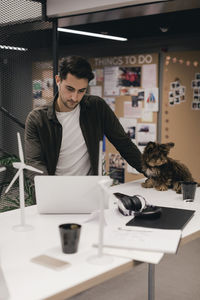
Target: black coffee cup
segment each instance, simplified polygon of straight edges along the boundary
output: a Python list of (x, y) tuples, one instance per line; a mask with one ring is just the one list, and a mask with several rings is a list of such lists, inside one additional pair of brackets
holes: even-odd
[(197, 183), (198, 182), (181, 182), (181, 187), (183, 196), (183, 200), (188, 201), (188, 202), (191, 201), (191, 202), (194, 201), (196, 191)]
[(65, 223), (67, 224), (63, 224), (59, 225), (59, 229), (61, 241), (62, 249), (63, 252), (68, 254), (75, 253), (77, 252), (79, 241), (80, 233), (81, 229), (81, 225), (74, 223)]

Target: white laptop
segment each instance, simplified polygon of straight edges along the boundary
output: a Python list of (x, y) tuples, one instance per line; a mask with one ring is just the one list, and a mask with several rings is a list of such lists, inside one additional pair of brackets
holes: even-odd
[(111, 185), (112, 181), (109, 176), (35, 176), (34, 180), (35, 184), (36, 201), (39, 214), (40, 213), (47, 214), (72, 213), (80, 214), (83, 213), (90, 213), (94, 211), (99, 209), (100, 205), (100, 197), (104, 197), (104, 207), (108, 209), (108, 193), (103, 189), (102, 189), (98, 183), (103, 180), (106, 184), (107, 187)]

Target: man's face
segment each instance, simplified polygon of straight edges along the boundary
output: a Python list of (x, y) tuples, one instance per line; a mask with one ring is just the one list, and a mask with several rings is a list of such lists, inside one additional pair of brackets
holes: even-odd
[(84, 78), (80, 79), (76, 77), (69, 73), (68, 73), (65, 79), (61, 81), (60, 77), (57, 74), (56, 78), (56, 82), (58, 86), (59, 95), (58, 96), (56, 109), (61, 112), (67, 112), (71, 111), (79, 104), (83, 97), (86, 92), (88, 85), (88, 79)]

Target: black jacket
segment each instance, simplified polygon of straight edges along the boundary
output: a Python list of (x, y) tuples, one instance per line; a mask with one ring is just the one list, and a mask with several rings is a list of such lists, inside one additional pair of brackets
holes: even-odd
[[(141, 154), (138, 148), (133, 144), (121, 125), (119, 121), (113, 112), (107, 104), (102, 98), (95, 96), (85, 95), (80, 103), (80, 125), (88, 150), (93, 175), (98, 175), (98, 169), (99, 141), (102, 140), (104, 135), (115, 147), (119, 151), (121, 155), (129, 164), (140, 172), (141, 172)], [(26, 162), (31, 165), (41, 170), (46, 174), (53, 175), (55, 174), (56, 167), (58, 160), (61, 145), (62, 135), (62, 127), (56, 116), (55, 109), (55, 103), (58, 96), (56, 95), (55, 100), (30, 112), (27, 118), (25, 128), (25, 148)], [(31, 176), (32, 178), (36, 173)]]

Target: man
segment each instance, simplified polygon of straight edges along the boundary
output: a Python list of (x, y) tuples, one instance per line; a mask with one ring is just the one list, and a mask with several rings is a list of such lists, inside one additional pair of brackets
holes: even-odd
[(61, 61), (59, 73), (55, 78), (58, 88), (58, 93), (53, 101), (30, 112), (26, 120), (25, 133), (25, 150), (27, 163), (41, 170), (46, 174), (53, 175), (98, 175), (99, 142), (105, 135), (120, 153), (123, 158), (133, 167), (141, 173), (141, 154), (138, 148), (131, 141), (113, 112), (103, 99), (99, 97), (86, 94), (89, 82), (94, 77), (91, 66), (84, 58), (77, 56), (71, 56)]

